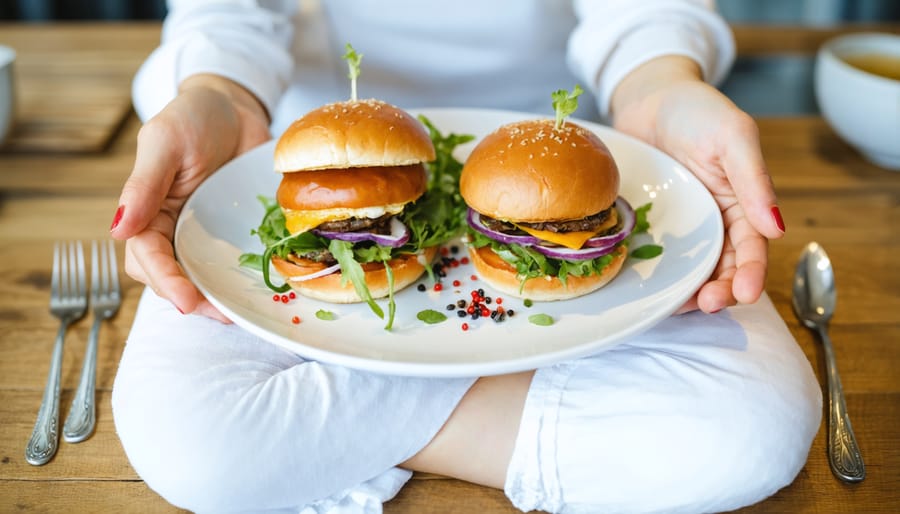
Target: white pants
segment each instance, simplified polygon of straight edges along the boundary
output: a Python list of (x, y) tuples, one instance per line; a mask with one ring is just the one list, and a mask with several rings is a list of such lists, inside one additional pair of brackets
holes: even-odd
[[(706, 512), (730, 510), (759, 501), (791, 482), (804, 464), (821, 417), (821, 393), (810, 366), (766, 296), (756, 305), (728, 309), (716, 315), (690, 314), (670, 318), (652, 330), (601, 354), (537, 370), (530, 389), (505, 486), (506, 494), (518, 508), (565, 512)], [(148, 485), (171, 503), (194, 511), (375, 512), (402, 487), (411, 473), (394, 467), (423, 448), (440, 428), (474, 380), (389, 377), (308, 361), (234, 327), (194, 316), (183, 316), (147, 289), (143, 297), (116, 378), (112, 401), (116, 427), (131, 464)]]

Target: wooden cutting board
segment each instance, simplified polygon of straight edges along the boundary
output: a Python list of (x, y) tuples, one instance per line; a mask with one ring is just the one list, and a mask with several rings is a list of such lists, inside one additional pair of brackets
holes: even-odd
[(18, 54), (14, 69), (16, 92), (16, 122), (8, 140), (0, 151), (7, 153), (88, 153), (103, 151), (118, 131), (126, 117), (132, 112), (130, 93), (131, 81), (140, 63), (158, 45), (160, 29), (159, 23), (148, 24), (110, 25), (111, 30), (98, 31), (90, 25), (74, 24), (54, 25), (52, 32), (33, 24), (0, 24), (0, 43), (14, 48)]

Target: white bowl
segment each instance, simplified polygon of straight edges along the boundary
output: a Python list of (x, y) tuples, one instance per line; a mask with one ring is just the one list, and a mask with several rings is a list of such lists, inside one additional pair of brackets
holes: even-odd
[(900, 171), (900, 81), (874, 74), (848, 64), (844, 59), (855, 56), (874, 53), (892, 56), (900, 61), (900, 35), (873, 33), (858, 33), (837, 37), (826, 42), (817, 53), (814, 82), (816, 98), (823, 116), (839, 136), (862, 153), (870, 161), (887, 169)]

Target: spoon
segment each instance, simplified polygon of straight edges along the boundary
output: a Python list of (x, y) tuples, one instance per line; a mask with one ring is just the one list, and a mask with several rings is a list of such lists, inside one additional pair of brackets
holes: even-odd
[(822, 247), (815, 242), (811, 242), (805, 247), (797, 264), (794, 278), (792, 303), (795, 313), (805, 326), (817, 332), (824, 348), (827, 375), (829, 414), (827, 451), (832, 472), (840, 479), (849, 482), (859, 482), (865, 478), (865, 468), (856, 439), (853, 432), (848, 414), (831, 342), (826, 329), (835, 309), (836, 295), (833, 271), (830, 260)]

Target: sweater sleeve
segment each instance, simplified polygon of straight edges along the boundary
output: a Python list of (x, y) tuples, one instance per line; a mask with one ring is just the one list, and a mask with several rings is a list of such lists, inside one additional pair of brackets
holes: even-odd
[(141, 66), (132, 84), (132, 96), (135, 109), (141, 119), (145, 121), (155, 115), (176, 96), (179, 84), (190, 75), (208, 73), (224, 76), (240, 84), (252, 92), (271, 113), (292, 76), (293, 62), (290, 52), (293, 30), (290, 18), (296, 9), (297, 2), (288, 0), (169, 0), (168, 13), (163, 25), (161, 44)]
[(568, 63), (574, 74), (595, 92), (601, 117), (608, 118), (610, 100), (616, 86), (631, 71), (645, 62), (663, 55), (682, 55), (697, 61), (706, 81), (715, 85), (724, 79), (734, 60), (735, 50), (733, 35), (725, 20), (714, 11), (714, 0), (575, 0), (575, 10), (579, 21), (568, 42)]

